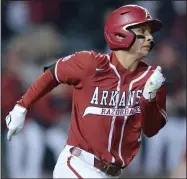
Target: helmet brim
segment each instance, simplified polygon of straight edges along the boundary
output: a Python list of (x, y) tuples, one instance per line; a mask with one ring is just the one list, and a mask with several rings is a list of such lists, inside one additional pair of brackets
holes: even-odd
[(159, 31), (162, 27), (162, 22), (160, 20), (156, 19), (150, 19), (145, 21), (132, 24), (130, 24), (124, 28), (128, 29), (131, 28), (144, 24), (148, 24), (149, 25), (151, 29), (151, 33), (153, 33)]

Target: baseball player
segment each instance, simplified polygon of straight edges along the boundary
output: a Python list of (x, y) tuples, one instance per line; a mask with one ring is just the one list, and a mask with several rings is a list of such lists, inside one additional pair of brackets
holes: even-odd
[(59, 157), (53, 173), (53, 178), (100, 178), (117, 177), (121, 174), (121, 170), (126, 167), (136, 155), (139, 149), (141, 141), (141, 133), (143, 132), (147, 137), (151, 137), (157, 134), (160, 129), (166, 124), (167, 119), (165, 102), (166, 102), (165, 79), (162, 74), (159, 66), (155, 69), (142, 61), (143, 57), (147, 56), (153, 47), (154, 43), (152, 33), (161, 30), (162, 24), (160, 21), (152, 18), (148, 11), (142, 7), (134, 5), (128, 5), (121, 7), (110, 14), (106, 22), (104, 30), (105, 39), (112, 51), (108, 54), (102, 54), (91, 51), (83, 51), (61, 58), (55, 63), (45, 68), (44, 72), (31, 86), (18, 102), (6, 118), (7, 127), (9, 129), (7, 137), (9, 140), (20, 131), (23, 126), (27, 112), (32, 105), (43, 96), (62, 83), (74, 86), (74, 90), (72, 108), (72, 117), (66, 145), (61, 153)]

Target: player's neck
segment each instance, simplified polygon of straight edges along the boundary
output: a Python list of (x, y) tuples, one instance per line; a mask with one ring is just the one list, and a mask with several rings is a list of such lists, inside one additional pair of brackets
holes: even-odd
[(132, 71), (136, 70), (136, 69), (138, 66), (140, 59), (136, 59), (138, 58), (132, 54), (128, 53), (129, 52), (118, 50), (120, 51), (114, 51), (115, 54), (118, 60), (124, 68), (130, 71)]

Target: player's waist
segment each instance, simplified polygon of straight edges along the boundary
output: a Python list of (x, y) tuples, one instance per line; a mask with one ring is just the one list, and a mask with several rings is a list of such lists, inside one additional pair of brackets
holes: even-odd
[(79, 158), (88, 164), (95, 167), (96, 168), (100, 170), (106, 174), (106, 175), (115, 176), (119, 176), (121, 174), (121, 170), (122, 168), (114, 164), (105, 162), (100, 160), (92, 154), (88, 152), (77, 147), (72, 146), (68, 145), (66, 145), (64, 149), (64, 151), (70, 151), (70, 153), (74, 156), (75, 156)]

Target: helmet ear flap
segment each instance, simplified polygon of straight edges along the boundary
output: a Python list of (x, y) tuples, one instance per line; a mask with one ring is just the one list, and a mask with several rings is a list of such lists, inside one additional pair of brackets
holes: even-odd
[[(131, 34), (132, 37), (133, 35), (133, 37), (129, 43), (128, 47), (127, 48), (128, 51), (132, 46), (134, 43), (136, 39), (136, 35), (132, 30), (128, 28), (127, 30), (129, 34)], [(131, 35), (129, 35), (129, 36), (130, 36)]]
[[(109, 32), (107, 35), (109, 40), (112, 42), (113, 46), (111, 46), (109, 47), (113, 50), (125, 49), (126, 50), (130, 49), (134, 42), (135, 42), (136, 38), (136, 34), (132, 31), (131, 30), (125, 31), (122, 29), (121, 29), (117, 32)], [(123, 38), (118, 38), (121, 37)], [(116, 48), (117, 47), (119, 48)]]

